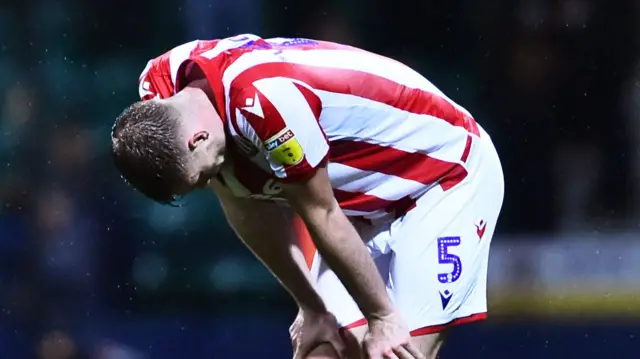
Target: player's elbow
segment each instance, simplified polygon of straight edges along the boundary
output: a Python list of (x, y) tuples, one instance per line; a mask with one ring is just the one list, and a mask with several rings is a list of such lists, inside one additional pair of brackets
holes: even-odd
[(342, 211), (334, 196), (332, 187), (329, 180), (327, 171), (325, 167), (320, 167), (312, 177), (302, 182), (283, 184), (286, 196), (289, 202), (296, 211), (306, 221), (319, 221), (328, 220), (336, 214), (342, 214)]
[(324, 231), (333, 230), (335, 231), (346, 218), (339, 205), (335, 199), (328, 200), (305, 205), (303, 209), (297, 211), (307, 226), (310, 231)]

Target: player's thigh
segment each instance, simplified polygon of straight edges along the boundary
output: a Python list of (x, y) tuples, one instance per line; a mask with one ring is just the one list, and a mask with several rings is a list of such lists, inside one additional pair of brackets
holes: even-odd
[[(483, 243), (474, 230), (461, 230), (455, 227), (450, 231), (423, 237), (423, 241), (428, 243), (401, 247), (394, 254), (390, 274), (393, 285), (395, 304), (403, 314), (414, 335), (430, 334), (447, 328), (461, 321), (483, 320), (486, 312), (486, 286), (489, 252), (488, 233), (483, 236), (487, 243)], [(414, 235), (422, 237), (422, 232)], [(473, 227), (473, 221), (468, 224)]]
[(390, 267), (390, 275), (395, 303), (405, 317), (414, 335), (422, 335), (435, 333), (456, 324), (484, 319), (487, 307), (486, 300), (486, 285), (490, 243), (496, 225), (502, 202), (502, 196), (492, 197), (487, 184), (482, 181), (464, 183), (452, 189), (439, 202), (425, 206), (420, 203), (404, 219), (393, 235), (393, 257)]
[[(447, 336), (447, 331), (445, 331), (429, 334), (412, 337), (412, 344), (424, 355), (426, 359), (435, 359), (437, 356)], [(362, 356), (360, 349), (365, 335), (368, 328), (366, 325), (361, 327), (354, 328), (343, 333), (343, 338), (347, 346), (349, 354), (348, 359), (357, 359)]]
[[(316, 253), (310, 272), (316, 283), (316, 289), (323, 300), (327, 308), (337, 319), (340, 326), (344, 328), (351, 328), (365, 325), (366, 322), (358, 306), (335, 273), (330, 269), (325, 261)], [(388, 281), (389, 265), (391, 260), (391, 256), (381, 256), (374, 259), (375, 264), (386, 285)]]
[(412, 337), (412, 342), (416, 347), (425, 357), (425, 359), (436, 359), (446, 339), (448, 331), (442, 331), (436, 333), (423, 335)]

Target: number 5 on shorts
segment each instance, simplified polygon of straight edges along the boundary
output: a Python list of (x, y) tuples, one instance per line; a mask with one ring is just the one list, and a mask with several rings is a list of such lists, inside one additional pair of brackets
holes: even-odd
[(461, 241), (461, 237), (442, 237), (437, 239), (438, 249), (438, 260), (440, 264), (453, 264), (453, 271), (449, 273), (438, 273), (438, 279), (440, 283), (452, 283), (457, 281), (460, 277), (462, 269), (462, 265), (460, 257), (454, 254), (449, 254), (449, 249), (460, 245)]

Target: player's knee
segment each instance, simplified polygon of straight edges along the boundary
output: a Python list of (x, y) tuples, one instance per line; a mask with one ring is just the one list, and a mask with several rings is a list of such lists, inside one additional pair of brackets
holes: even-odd
[(414, 344), (418, 349), (424, 355), (426, 359), (436, 359), (445, 340), (446, 336), (446, 332), (437, 333), (414, 337), (412, 338)]
[[(361, 359), (361, 340), (366, 331), (366, 327), (358, 328), (352, 330), (347, 330), (341, 331), (341, 335), (343, 343), (345, 346), (345, 350), (344, 355), (349, 359)], [(313, 350), (312, 352), (307, 355), (305, 359), (339, 359), (340, 357), (338, 354), (330, 344), (322, 344)]]

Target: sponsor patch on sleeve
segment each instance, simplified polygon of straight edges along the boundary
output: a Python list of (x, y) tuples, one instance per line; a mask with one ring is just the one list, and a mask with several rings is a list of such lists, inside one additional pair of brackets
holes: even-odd
[(286, 128), (268, 140), (264, 142), (265, 149), (269, 152), (271, 157), (273, 160), (285, 165), (295, 165), (301, 162), (304, 157), (304, 152), (300, 144), (295, 137), (294, 133), (290, 129)]

